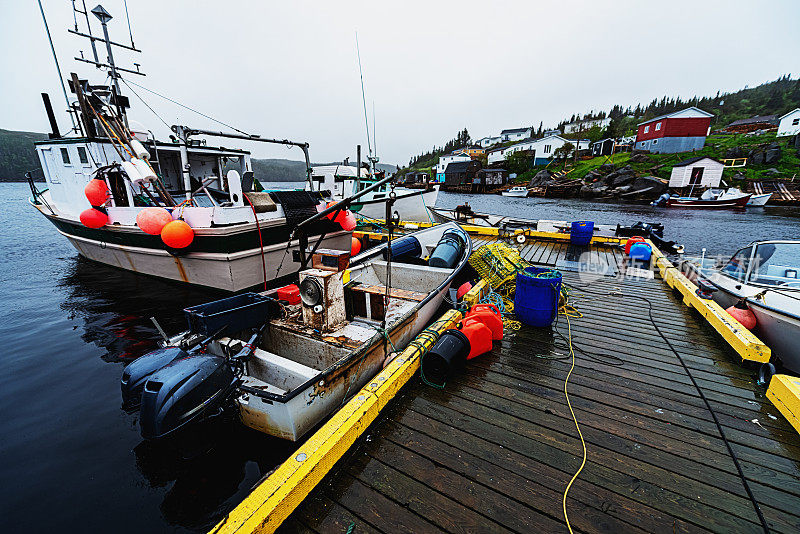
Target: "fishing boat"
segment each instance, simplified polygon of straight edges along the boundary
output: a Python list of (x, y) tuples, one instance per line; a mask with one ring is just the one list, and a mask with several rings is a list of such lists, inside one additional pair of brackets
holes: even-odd
[[(357, 166), (343, 165), (329, 165), (313, 167), (310, 191), (330, 191), (334, 200), (339, 200), (352, 195), (375, 183), (383, 177), (381, 172), (366, 172), (362, 175)], [(395, 200), (394, 207), (403, 221), (430, 222), (427, 208), (435, 206), (439, 191), (439, 184), (430, 184), (425, 189), (398, 187), (394, 188)], [(385, 203), (390, 192), (387, 186), (383, 185), (351, 205), (351, 210), (366, 220), (385, 218)]]
[(718, 195), (709, 190), (699, 197), (690, 197), (670, 196), (666, 201), (666, 207), (700, 208), (711, 209), (728, 209), (745, 208), (752, 196), (747, 193), (726, 192)]
[(770, 348), (777, 362), (795, 373), (800, 374), (800, 280), (797, 275), (800, 270), (800, 241), (757, 241), (739, 250), (728, 261), (718, 262), (713, 259), (703, 257), (684, 261), (682, 267), (692, 281), (704, 280), (717, 290), (712, 293), (715, 301), (726, 309), (742, 301), (756, 318), (755, 332)]
[[(49, 139), (35, 143), (47, 188), (41, 191), (29, 175), (32, 196), (29, 202), (87, 259), (134, 272), (196, 285), (237, 291), (296, 273), (299, 239), (292, 235), (295, 224), (320, 210), (329, 199), (318, 192), (266, 191), (260, 184), (253, 172), (249, 151), (207, 145), (208, 137), (278, 144), (302, 149), (311, 180), (307, 142), (271, 139), (239, 131), (217, 132), (173, 124), (169, 141), (158, 141), (148, 127), (129, 119), (130, 100), (121, 92), (121, 82), (131, 90), (140, 71), (118, 67), (112, 53), (117, 46), (138, 52), (137, 48), (110, 40), (108, 26), (113, 17), (99, 4), (85, 17), (87, 27), (77, 34), (89, 38), (94, 52), (93, 60), (75, 58), (107, 71), (109, 84), (95, 85), (72, 72), (68, 84), (71, 96), (64, 91), (73, 128), (62, 136), (48, 95), (42, 94), (51, 129)], [(351, 233), (332, 221), (321, 219), (313, 229), (309, 227), (310, 243), (328, 248), (350, 248)], [(103, 38), (93, 37), (89, 14), (93, 14), (102, 26)], [(104, 43), (108, 56), (101, 60), (94, 43)]]
[[(772, 193), (765, 193), (763, 194), (751, 194), (750, 198), (746, 204), (747, 207), (764, 207), (772, 196)], [(735, 198), (745, 194), (739, 188), (731, 187), (724, 191), (721, 191), (716, 198), (719, 199), (725, 199), (733, 197)]]
[(528, 189), (524, 186), (515, 186), (507, 190), (501, 192), (501, 195), (507, 197), (527, 197), (528, 193)]
[(231, 407), (245, 426), (282, 438), (296, 441), (359, 390), (382, 368), (395, 347), (404, 347), (433, 319), (454, 279), (467, 262), (472, 250), (470, 237), (454, 222), (418, 231), (372, 249), (354, 257), (345, 271), (340, 256), (318, 251), (313, 268), (299, 272), (300, 304), (279, 303), (275, 292), (248, 293), (186, 310), (191, 329), (168, 340), (163, 348), (139, 358), (126, 367), (121, 380), (124, 404), (140, 408), (141, 432), (145, 438), (164, 438), (193, 422), (211, 417)]

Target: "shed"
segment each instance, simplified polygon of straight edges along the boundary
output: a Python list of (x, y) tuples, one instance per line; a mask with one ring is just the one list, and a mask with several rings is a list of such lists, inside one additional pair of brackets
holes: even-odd
[(724, 128), (724, 131), (734, 133), (746, 133), (759, 130), (774, 129), (778, 127), (778, 117), (774, 115), (767, 115), (765, 116), (755, 116), (750, 118), (734, 121)]
[(508, 172), (502, 168), (486, 168), (478, 171), (477, 178), (480, 184), (485, 185), (505, 185), (508, 180)]
[(444, 172), (445, 178), (445, 183), (449, 185), (457, 185), (470, 184), (474, 183), (477, 178), (477, 174), (481, 167), (480, 161), (471, 160), (469, 161), (455, 162), (448, 164)]
[(611, 138), (606, 138), (597, 141), (593, 143), (591, 147), (592, 153), (594, 157), (611, 155), (615, 142), (615, 140)]
[(800, 108), (797, 108), (778, 118), (779, 122), (777, 136), (788, 136), (800, 133)]
[(703, 156), (688, 159), (674, 165), (670, 176), (669, 187), (677, 188), (686, 187), (718, 187), (721, 180), (724, 167), (723, 163), (712, 158)]

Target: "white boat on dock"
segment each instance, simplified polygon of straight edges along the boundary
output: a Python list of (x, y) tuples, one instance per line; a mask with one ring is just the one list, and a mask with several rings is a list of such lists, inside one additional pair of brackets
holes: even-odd
[(528, 189), (524, 186), (515, 186), (507, 190), (501, 192), (501, 195), (507, 197), (528, 197)]

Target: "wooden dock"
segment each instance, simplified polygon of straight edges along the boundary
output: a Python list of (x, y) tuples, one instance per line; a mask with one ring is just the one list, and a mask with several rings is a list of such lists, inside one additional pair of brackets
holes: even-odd
[[(647, 299), (651, 303), (655, 322), (683, 358), (716, 413), (772, 532), (800, 532), (800, 439), (754, 381), (752, 372), (716, 331), (661, 280), (622, 277), (625, 266), (618, 248), (595, 244), (580, 251), (563, 242), (530, 238), (520, 249), (523, 257), (540, 265), (561, 266), (565, 282), (573, 287), (570, 300), (581, 317), (559, 317), (553, 330), (523, 327), (511, 332), (489, 353), (469, 362), (466, 370), (440, 390), (412, 379), (326, 477), (279, 527), (282, 532), (502, 532), (567, 532), (562, 506), (563, 491), (582, 461), (582, 447), (564, 395), (564, 383), (571, 364), (567, 342), (571, 333), (576, 363), (568, 385), (569, 396), (586, 443), (587, 463), (568, 495), (567, 511), (575, 532), (760, 532), (761, 525), (711, 415), (680, 363), (650, 322)], [(606, 265), (609, 276), (572, 272), (571, 265), (593, 273)], [(497, 239), (476, 237), (474, 247)]]

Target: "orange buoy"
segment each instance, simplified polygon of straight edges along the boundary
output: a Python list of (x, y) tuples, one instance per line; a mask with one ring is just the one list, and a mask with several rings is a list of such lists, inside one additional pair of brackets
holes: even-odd
[(166, 224), (173, 220), (172, 216), (169, 211), (163, 208), (151, 207), (142, 209), (137, 215), (136, 222), (140, 229), (146, 233), (153, 235), (159, 235)]
[[(330, 201), (326, 204), (324, 209), (326, 209), (330, 208), (336, 204), (336, 202), (334, 201)], [(327, 214), (326, 217), (327, 218), (331, 220), (334, 220), (334, 214), (336, 214), (336, 210)]]
[(355, 229), (357, 225), (355, 215), (347, 209), (343, 217), (337, 217), (336, 221), (340, 224), (345, 231), (351, 231)]
[(89, 228), (97, 229), (107, 224), (109, 220), (107, 214), (95, 208), (89, 208), (80, 213), (79, 217), (82, 224)]
[(362, 246), (361, 247), (361, 242), (356, 237), (352, 237), (351, 242), (351, 256), (354, 256), (358, 254), (361, 250)]
[(161, 237), (163, 242), (169, 247), (178, 249), (188, 247), (192, 242), (194, 237), (194, 233), (191, 227), (183, 220), (174, 220), (166, 224), (161, 231)]
[(744, 301), (740, 300), (737, 304), (726, 309), (726, 311), (734, 318), (742, 324), (746, 329), (751, 330), (756, 326), (757, 320), (753, 312), (749, 309)]
[(84, 190), (87, 199), (92, 206), (102, 206), (109, 200), (109, 190), (104, 180), (95, 178), (89, 181)]
[(627, 240), (625, 245), (624, 248), (625, 253), (627, 256), (630, 252), (631, 247), (636, 243), (643, 242), (645, 242), (645, 238), (641, 236), (633, 236)]

